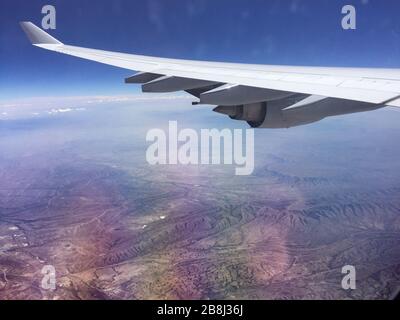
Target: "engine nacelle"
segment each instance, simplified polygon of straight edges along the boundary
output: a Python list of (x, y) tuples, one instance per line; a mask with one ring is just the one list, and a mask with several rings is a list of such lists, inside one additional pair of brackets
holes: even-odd
[(307, 124), (319, 121), (327, 117), (352, 113), (368, 111), (374, 110), (383, 107), (382, 105), (358, 102), (354, 101), (316, 96), (308, 96), (299, 94), (280, 100), (234, 106), (218, 106), (213, 111), (228, 115), (231, 119), (245, 121), (253, 128), (288, 128)]
[(266, 117), (267, 105), (265, 101), (261, 103), (256, 103), (244, 105), (232, 106), (219, 106), (214, 109), (214, 111), (220, 113), (228, 115), (231, 119), (235, 120), (239, 120), (246, 121), (252, 126), (254, 125), (255, 127), (261, 125), (264, 121)]

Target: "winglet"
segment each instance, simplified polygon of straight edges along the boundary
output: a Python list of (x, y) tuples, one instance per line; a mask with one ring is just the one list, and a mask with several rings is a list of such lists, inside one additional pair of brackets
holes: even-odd
[(28, 37), (30, 41), (33, 45), (48, 44), (62, 45), (64, 43), (62, 43), (35, 25), (31, 22), (20, 22), (20, 24), (22, 28)]

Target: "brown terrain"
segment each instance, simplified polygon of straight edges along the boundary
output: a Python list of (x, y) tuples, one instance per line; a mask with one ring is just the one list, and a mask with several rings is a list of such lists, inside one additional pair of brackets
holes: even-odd
[[(391, 299), (400, 289), (400, 180), (398, 173), (397, 122), (386, 121), (385, 127), (376, 125), (375, 119), (387, 118), (386, 113), (373, 114), (372, 118), (358, 116), (347, 123), (334, 120), (318, 126), (286, 131), (257, 131), (256, 170), (252, 176), (244, 177), (234, 176), (232, 168), (220, 166), (148, 166), (143, 159), (144, 133), (137, 139), (139, 146), (128, 142), (127, 137), (132, 130), (132, 122), (141, 122), (129, 114), (118, 132), (118, 120), (98, 120), (89, 128), (92, 118), (71, 118), (77, 127), (69, 127), (56, 118), (33, 125), (18, 122), (2, 132), (0, 140), (0, 230), (0, 299), (373, 299)], [(343, 290), (341, 268), (346, 265), (353, 265), (357, 272), (357, 290)], [(51, 264), (56, 268), (56, 291), (47, 290), (42, 287), (42, 267)], [(153, 113), (148, 113), (152, 126), (156, 126)], [(99, 127), (103, 135), (98, 137)]]
[[(322, 178), (289, 176), (263, 168), (257, 173), (269, 182), (261, 185), (258, 179), (248, 178), (247, 184), (231, 181), (215, 181), (203, 168), (188, 168), (180, 171), (173, 168), (138, 170), (129, 174), (123, 170), (102, 165), (91, 165), (87, 163), (63, 164), (42, 163), (37, 170), (31, 170), (33, 160), (8, 164), (1, 173), (0, 198), (1, 221), (0, 228), (0, 299), (220, 299), (231, 298), (267, 299), (342, 298), (388, 298), (395, 293), (400, 283), (400, 219), (399, 188), (381, 189), (369, 192), (347, 193), (328, 193), (312, 198), (305, 197), (298, 189), (334, 188), (337, 182)], [(357, 290), (347, 292), (341, 288), (341, 269), (346, 263), (357, 267)], [(42, 267), (49, 264), (55, 266), (57, 274), (57, 288), (54, 292), (41, 289)]]

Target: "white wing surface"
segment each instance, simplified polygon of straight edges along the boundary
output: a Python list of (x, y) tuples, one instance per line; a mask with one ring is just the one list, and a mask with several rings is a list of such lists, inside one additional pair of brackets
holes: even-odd
[[(30, 22), (21, 22), (22, 27), (33, 45), (45, 49), (117, 67), (140, 72), (124, 80), (128, 83), (140, 83), (144, 92), (168, 92), (184, 90), (198, 97), (202, 103), (233, 107), (226, 112), (219, 110), (215, 111), (230, 115), (233, 119), (241, 117), (232, 114), (237, 111), (234, 107), (241, 106), (249, 106), (255, 103), (267, 108), (269, 102), (282, 101), (281, 106), (277, 109), (284, 110), (292, 105), (296, 107), (287, 109), (293, 111), (301, 101), (312, 96), (311, 100), (335, 102), (336, 106), (341, 99), (359, 102), (360, 110), (353, 103), (348, 113), (367, 110), (385, 106), (400, 106), (400, 69), (357, 68), (305, 67), (243, 64), (170, 59), (106, 51), (66, 45), (51, 36)], [(252, 121), (251, 117), (237, 120)]]

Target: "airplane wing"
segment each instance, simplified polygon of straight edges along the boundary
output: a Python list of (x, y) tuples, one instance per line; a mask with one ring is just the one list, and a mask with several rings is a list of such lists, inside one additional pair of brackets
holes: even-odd
[[(51, 36), (30, 22), (21, 22), (22, 27), (33, 45), (45, 49), (130, 70), (139, 72), (125, 79), (126, 83), (142, 84), (142, 92), (170, 92), (184, 90), (200, 99), (199, 104), (219, 105), (214, 111), (229, 115), (232, 119), (243, 120), (256, 127), (288, 127), (317, 121), (327, 116), (370, 110), (385, 106), (400, 106), (400, 69), (358, 68), (335, 68), (259, 65), (171, 59), (106, 51), (66, 45)], [(276, 119), (268, 124), (265, 117), (268, 112)]]

